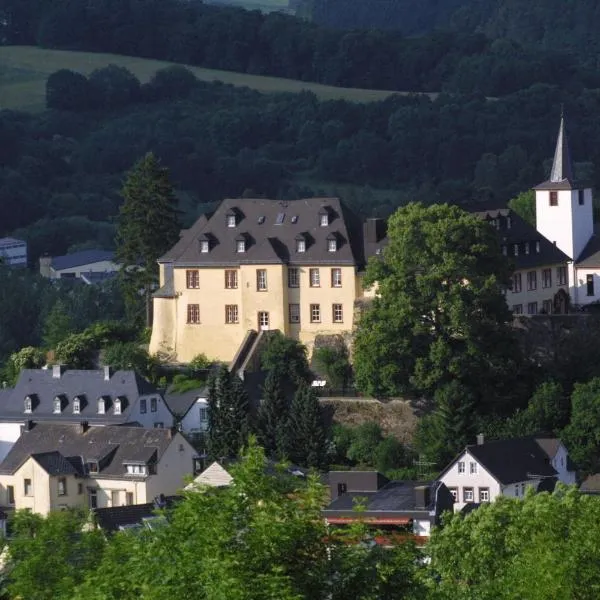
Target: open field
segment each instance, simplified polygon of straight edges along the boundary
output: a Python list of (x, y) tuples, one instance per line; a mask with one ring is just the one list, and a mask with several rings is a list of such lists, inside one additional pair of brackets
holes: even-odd
[[(45, 108), (45, 85), (47, 77), (52, 73), (63, 68), (89, 75), (93, 70), (113, 64), (127, 68), (143, 82), (147, 82), (157, 70), (173, 64), (163, 61), (108, 54), (49, 50), (26, 46), (1, 46), (0, 51), (0, 109), (13, 109), (29, 111), (39, 111)], [(219, 81), (236, 86), (247, 87), (264, 93), (312, 91), (322, 100), (341, 99), (356, 102), (367, 102), (381, 100), (397, 92), (377, 90), (342, 88), (295, 80), (208, 69), (185, 65), (202, 81)]]

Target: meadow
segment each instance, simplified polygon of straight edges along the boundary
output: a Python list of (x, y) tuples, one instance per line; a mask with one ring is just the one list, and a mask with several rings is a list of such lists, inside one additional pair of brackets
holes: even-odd
[[(149, 81), (157, 70), (174, 64), (164, 61), (101, 53), (76, 52), (44, 49), (27, 46), (0, 46), (0, 109), (9, 109), (36, 112), (45, 109), (45, 86), (48, 75), (60, 69), (68, 69), (88, 75), (96, 69), (112, 64), (125, 67), (137, 76), (142, 83)], [(351, 88), (344, 88), (288, 79), (209, 69), (185, 65), (202, 81), (218, 81), (235, 86), (246, 87), (265, 93), (312, 91), (320, 100), (333, 100), (340, 99), (355, 102), (364, 102), (377, 101), (399, 92)]]

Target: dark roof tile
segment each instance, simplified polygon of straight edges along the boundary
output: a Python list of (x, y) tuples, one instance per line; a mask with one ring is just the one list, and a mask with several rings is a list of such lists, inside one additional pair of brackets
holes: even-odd
[(62, 270), (104, 261), (114, 261), (114, 252), (102, 250), (85, 250), (83, 251), (77, 252), (61, 256), (53, 257), (52, 260), (51, 265), (54, 270)]

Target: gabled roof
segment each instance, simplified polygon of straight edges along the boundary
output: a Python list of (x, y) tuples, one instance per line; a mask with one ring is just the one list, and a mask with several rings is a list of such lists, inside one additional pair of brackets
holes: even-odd
[(575, 263), (577, 268), (596, 268), (600, 267), (600, 235), (595, 232), (590, 238)]
[(441, 478), (466, 452), (475, 458), (479, 464), (485, 468), (500, 484), (505, 485), (530, 480), (556, 476), (557, 473), (550, 463), (550, 458), (538, 443), (534, 437), (526, 437), (504, 440), (489, 441), (483, 444), (468, 445), (463, 452), (444, 469), (439, 477)]
[(163, 496), (150, 503), (112, 507), (94, 509), (94, 517), (97, 525), (107, 533), (113, 533), (122, 529), (130, 528), (137, 525), (141, 525), (146, 519), (150, 519), (156, 516), (156, 511), (162, 508), (172, 508), (175, 503), (182, 498), (178, 496)]
[[(110, 372), (109, 380), (105, 378), (105, 370), (62, 370), (59, 377), (55, 377), (53, 369), (23, 369), (13, 390), (2, 390), (0, 397), (0, 420), (19, 421), (30, 417), (36, 420), (78, 422), (85, 420), (92, 422), (125, 423), (130, 421), (132, 410), (140, 395), (159, 394), (154, 386), (131, 370), (122, 370)], [(27, 396), (35, 398), (32, 414), (24, 414), (24, 401)], [(54, 398), (64, 395), (62, 413), (54, 414)], [(122, 414), (115, 414), (114, 401), (118, 397), (124, 397), (128, 401), (122, 403)], [(98, 400), (101, 396), (107, 398), (107, 406), (105, 414), (98, 414)], [(78, 396), (80, 400), (80, 413), (73, 414), (73, 402)]]
[(0, 473), (13, 475), (29, 457), (33, 458), (50, 474), (69, 472), (70, 468), (83, 475), (84, 464), (92, 460), (99, 461), (99, 473), (94, 473), (93, 477), (113, 477), (140, 480), (140, 476), (128, 476), (125, 465), (141, 457), (146, 460), (158, 462), (172, 441), (172, 432), (167, 429), (148, 429), (139, 427), (117, 426), (91, 426), (84, 432), (79, 424), (33, 423), (30, 430), (25, 429), (0, 465)]
[(114, 251), (96, 250), (86, 250), (61, 256), (53, 257), (51, 261), (51, 267), (56, 271), (67, 269), (89, 264), (106, 261), (114, 261)]
[(206, 398), (208, 391), (206, 386), (184, 392), (177, 392), (173, 391), (172, 387), (167, 390), (164, 395), (165, 402), (173, 414), (178, 417), (184, 417), (194, 405), (198, 398)]
[(196, 489), (200, 486), (221, 487), (229, 486), (232, 482), (233, 478), (224, 467), (217, 462), (214, 462), (208, 467), (189, 484), (184, 489), (189, 491)]
[[(212, 215), (204, 215), (189, 229), (182, 232), (179, 242), (158, 261), (165, 263), (173, 263), (175, 267), (196, 266), (238, 266), (242, 264), (276, 264), (281, 263), (293, 265), (363, 265), (364, 253), (361, 221), (337, 198), (310, 198), (296, 201), (283, 201), (260, 199), (225, 199)], [(338, 248), (336, 252), (328, 252), (327, 237), (331, 232), (337, 232)], [(297, 252), (296, 239), (299, 233), (305, 234), (306, 247), (304, 252)], [(202, 253), (199, 241), (202, 235), (210, 236), (210, 251)], [(236, 252), (236, 240), (243, 238), (246, 242), (246, 252)], [(320, 226), (319, 213), (325, 209), (329, 220), (328, 226)], [(236, 218), (236, 227), (228, 227), (227, 220), (228, 215)]]
[[(516, 270), (532, 268), (549, 265), (568, 263), (571, 259), (556, 246), (540, 233), (530, 224), (509, 208), (499, 208), (479, 210), (476, 205), (473, 214), (495, 226), (500, 244), (506, 247), (507, 256), (514, 264)], [(518, 254), (515, 256), (515, 245), (518, 245)], [(537, 250), (539, 243), (539, 253)]]

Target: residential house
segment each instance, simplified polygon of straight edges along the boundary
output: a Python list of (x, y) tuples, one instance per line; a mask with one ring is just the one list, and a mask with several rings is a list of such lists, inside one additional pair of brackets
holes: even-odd
[(229, 199), (222, 202), (213, 214), (201, 216), (190, 229), (183, 231), (177, 244), (160, 259), (160, 288), (154, 295), (154, 321), (150, 346), (150, 353), (166, 353), (176, 361), (188, 362), (200, 352), (219, 360), (243, 363), (238, 350), (250, 345), (248, 334), (276, 329), (310, 347), (318, 334), (348, 334), (353, 330), (355, 301), (375, 292), (363, 289), (361, 282), (367, 258), (380, 252), (386, 241), (384, 220), (371, 218), (364, 224), (337, 198), (311, 198), (297, 201), (281, 201), (258, 199)]
[[(380, 532), (411, 534), (420, 538), (428, 537), (433, 526), (439, 523), (441, 513), (453, 509), (453, 498), (446, 486), (440, 481), (391, 481), (376, 471), (331, 471), (329, 475), (331, 502), (322, 512), (328, 524), (343, 525), (361, 519)], [(355, 510), (357, 503), (362, 505), (360, 513)]]
[(557, 480), (570, 485), (575, 482), (575, 474), (566, 448), (558, 439), (546, 437), (529, 437), (486, 442), (480, 434), (476, 444), (468, 445), (463, 452), (440, 473), (438, 479), (443, 482), (453, 495), (455, 510), (461, 510), (466, 504), (490, 502), (501, 495), (513, 497), (523, 497), (528, 489), (536, 491), (552, 489)]
[(61, 256), (54, 257), (44, 256), (40, 257), (40, 274), (45, 277), (53, 279), (78, 278), (83, 280), (87, 283), (95, 283), (119, 271), (120, 265), (114, 261), (114, 252), (101, 250), (86, 250)]
[(569, 303), (568, 270), (570, 262), (569, 257), (511, 209), (478, 210), (475, 214), (486, 221), (497, 230), (503, 254), (509, 257), (514, 266), (510, 287), (506, 292), (507, 303), (514, 315), (563, 314), (568, 311)]
[(27, 245), (26, 241), (13, 238), (6, 237), (4, 238), (0, 238), (0, 264), (15, 267), (27, 267)]
[(208, 389), (205, 387), (181, 392), (177, 392), (170, 388), (165, 392), (164, 398), (165, 402), (173, 414), (176, 420), (178, 430), (190, 438), (199, 439), (208, 431)]
[(0, 465), (0, 504), (4, 510), (27, 509), (40, 514), (71, 507), (87, 507), (91, 509), (147, 503), (161, 494), (172, 495), (182, 488), (185, 477), (193, 474), (196, 452), (182, 435), (170, 429), (152, 429), (124, 426), (53, 423), (39, 423), (30, 421)]
[(1, 390), (0, 399), (0, 462), (5, 457), (19, 436), (23, 425), (31, 419), (40, 422), (78, 423), (84, 421), (94, 425), (116, 425), (135, 423), (147, 428), (170, 428), (173, 424), (173, 415), (155, 387), (133, 371), (115, 371), (108, 366), (98, 370), (78, 370), (66, 369), (59, 364), (47, 369), (23, 369), (14, 388)]
[(215, 461), (211, 464), (190, 483), (186, 486), (185, 490), (188, 491), (199, 489), (203, 486), (214, 487), (227, 487), (232, 483), (233, 478), (225, 468), (219, 463)]

